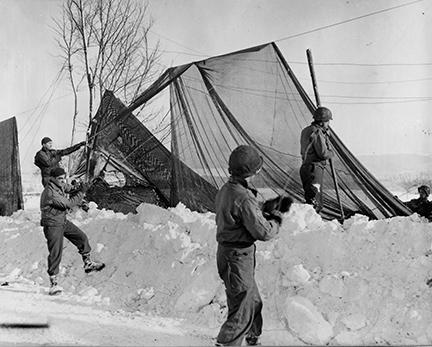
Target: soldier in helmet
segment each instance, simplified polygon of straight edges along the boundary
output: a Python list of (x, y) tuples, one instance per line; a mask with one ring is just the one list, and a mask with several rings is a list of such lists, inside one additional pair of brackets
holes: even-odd
[(322, 181), (325, 167), (328, 159), (333, 157), (334, 153), (329, 146), (327, 133), (329, 122), (332, 118), (332, 114), (330, 110), (324, 107), (318, 107), (313, 114), (314, 121), (307, 127), (302, 130), (300, 139), (301, 149), (302, 165), (300, 169), (300, 175), (304, 191), (304, 196), (307, 204), (312, 204), (317, 210), (323, 206), (318, 206), (317, 197), (322, 188)]
[(404, 203), (411, 211), (429, 219), (432, 219), (432, 202), (428, 201), (428, 197), (430, 194), (430, 189), (427, 185), (422, 185), (418, 187), (419, 198), (410, 200), (410, 201)]
[(241, 345), (244, 336), (248, 345), (259, 345), (258, 338), (261, 334), (263, 321), (261, 313), (262, 307), (262, 302), (254, 276), (255, 262), (255, 240), (266, 241), (277, 235), (282, 219), (282, 213), (274, 209), (264, 217), (256, 196), (257, 192), (249, 187), (248, 182), (260, 171), (263, 164), (263, 159), (255, 148), (251, 146), (241, 145), (232, 152), (229, 158), (229, 172), (231, 176), (218, 192), (215, 200), (217, 229), (216, 238), (218, 243), (217, 256), (217, 266), (219, 275), (224, 282), (226, 289), (228, 312), (227, 320), (223, 324), (217, 337), (216, 346)]
[(40, 168), (41, 172), (42, 180), (42, 185), (45, 187), (48, 183), (50, 179), (50, 172), (56, 168), (60, 167), (59, 163), (64, 155), (68, 155), (76, 151), (80, 148), (85, 145), (85, 141), (79, 143), (73, 146), (60, 150), (54, 150), (52, 140), (48, 137), (44, 137), (41, 141), (42, 148), (36, 154), (34, 160), (35, 165)]
[(87, 184), (81, 186), (80, 191), (76, 193), (74, 197), (68, 198), (67, 193), (70, 187), (66, 184), (66, 171), (58, 166), (50, 171), (50, 178), (41, 195), (40, 203), (41, 215), (41, 224), (47, 243), (49, 253), (48, 258), (48, 273), (51, 285), (49, 291), (49, 295), (55, 295), (63, 290), (57, 283), (57, 279), (59, 272), (63, 249), (63, 238), (68, 239), (78, 250), (82, 257), (84, 270), (86, 273), (103, 270), (105, 264), (91, 260), (90, 255), (91, 248), (86, 234), (79, 228), (66, 218), (68, 210), (79, 204), (85, 193), (88, 188)]

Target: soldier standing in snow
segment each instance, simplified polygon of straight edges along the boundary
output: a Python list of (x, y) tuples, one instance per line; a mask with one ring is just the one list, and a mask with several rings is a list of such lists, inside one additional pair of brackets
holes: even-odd
[(255, 148), (243, 145), (236, 148), (231, 154), (229, 160), (229, 172), (231, 176), (228, 181), (218, 192), (215, 200), (217, 232), (216, 238), (218, 243), (217, 256), (218, 274), (225, 283), (228, 309), (228, 316), (221, 328), (217, 338), (216, 346), (233, 345), (241, 345), (242, 341), (245, 336), (248, 345), (257, 345), (259, 336), (261, 335), (263, 322), (261, 313), (262, 303), (254, 276), (255, 264), (255, 240), (268, 241), (278, 233), (282, 218), (282, 214), (278, 211), (266, 214), (268, 221), (264, 217), (256, 197), (257, 192), (248, 186), (248, 181), (261, 170), (263, 160)]
[(410, 201), (404, 203), (411, 211), (429, 219), (431, 219), (432, 217), (432, 202), (428, 201), (428, 197), (430, 194), (430, 189), (427, 185), (423, 185), (418, 187), (419, 198), (410, 200)]
[(322, 191), (322, 184), (325, 166), (328, 159), (332, 158), (334, 154), (329, 145), (327, 131), (329, 122), (332, 118), (332, 114), (330, 110), (324, 107), (318, 107), (315, 111), (313, 117), (314, 121), (307, 127), (302, 130), (300, 142), (301, 146), (302, 165), (300, 169), (300, 175), (304, 191), (304, 196), (307, 204), (312, 204), (316, 210), (322, 208), (317, 200), (318, 193)]
[(92, 261), (90, 257), (91, 248), (86, 234), (74, 224), (66, 219), (67, 211), (80, 203), (87, 189), (87, 185), (83, 185), (81, 189), (74, 197), (69, 199), (66, 194), (69, 188), (66, 182), (66, 172), (61, 168), (54, 168), (51, 172), (51, 176), (46, 186), (41, 195), (40, 207), (41, 209), (41, 223), (47, 242), (49, 252), (48, 261), (48, 273), (51, 284), (49, 294), (53, 295), (63, 291), (57, 282), (57, 277), (62, 256), (63, 246), (63, 236), (76, 246), (83, 259), (85, 272), (99, 271), (103, 269), (106, 264)]
[(43, 186), (46, 186), (50, 178), (50, 171), (58, 167), (61, 160), (62, 156), (68, 155), (76, 151), (84, 145), (85, 145), (85, 141), (79, 143), (75, 145), (65, 149), (61, 150), (56, 150), (52, 149), (53, 144), (51, 138), (45, 137), (41, 140), (42, 148), (36, 154), (34, 160), (35, 165), (41, 169), (42, 181)]

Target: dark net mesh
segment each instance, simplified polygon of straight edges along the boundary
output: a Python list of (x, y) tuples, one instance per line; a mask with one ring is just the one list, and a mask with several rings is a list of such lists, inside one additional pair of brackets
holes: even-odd
[[(299, 174), (301, 164), (300, 149), (300, 134), (302, 129), (311, 123), (315, 107), (299, 83), (275, 44), (271, 43), (241, 51), (169, 69), (148, 89), (126, 109), (111, 95), (103, 100), (92, 137), (96, 138), (96, 147), (105, 152), (105, 157), (114, 157), (131, 171), (138, 172), (141, 179), (154, 189), (165, 203), (172, 206), (181, 201), (192, 209), (200, 211), (213, 211), (213, 203), (216, 192), (228, 178), (228, 158), (233, 149), (241, 144), (248, 144), (255, 147), (264, 158), (264, 167), (253, 183), (264, 197), (286, 192), (303, 203), (303, 192)], [(326, 218), (340, 218), (342, 208), (345, 216), (361, 213), (373, 218), (407, 215), (411, 212), (375, 179), (348, 150), (331, 129), (331, 145), (337, 155), (333, 160), (335, 176), (327, 164), (323, 185), (324, 189), (322, 215)], [(170, 93), (170, 120), (171, 153), (130, 112), (147, 102), (168, 86)]]
[[(161, 143), (132, 113), (128, 112), (124, 104), (109, 91), (106, 91), (91, 127), (90, 137), (92, 146), (91, 157), (87, 160), (84, 152), (75, 162), (80, 163), (73, 168), (74, 176), (83, 176), (88, 165), (88, 174), (93, 183), (86, 195), (87, 199), (96, 202), (99, 206), (121, 212), (134, 212), (139, 204), (145, 202), (154, 204), (164, 207), (175, 206), (180, 200), (192, 209), (204, 211), (212, 210), (213, 202), (212, 198), (216, 191), (214, 187), (171, 155), (170, 151), (164, 147)], [(172, 172), (173, 166), (183, 173), (184, 178), (178, 186), (173, 179)]]
[[(286, 192), (303, 202), (303, 192), (299, 174), (301, 164), (300, 149), (300, 134), (302, 129), (311, 123), (314, 106), (275, 45), (268, 44), (239, 52), (212, 58), (192, 64), (170, 84), (172, 121), (172, 150), (174, 155), (213, 185), (218, 188), (228, 179), (228, 156), (237, 145), (248, 144), (257, 148), (265, 159), (264, 166), (259, 178), (254, 181), (255, 187), (264, 194), (269, 190), (276, 193)], [(382, 186), (367, 171), (343, 145), (333, 132), (331, 142), (337, 155), (334, 159), (334, 166), (340, 200), (345, 216), (360, 213), (376, 218), (388, 217), (399, 214), (404, 216), (410, 212)], [(324, 189), (322, 214), (328, 218), (341, 217), (333, 176), (328, 164), (323, 184)], [(176, 170), (177, 182), (181, 181), (184, 174)]]
[(0, 122), (0, 196), (0, 216), (8, 216), (19, 209), (23, 209), (23, 201), (21, 175), (19, 159), (17, 128), (16, 119), (13, 117), (4, 121)]

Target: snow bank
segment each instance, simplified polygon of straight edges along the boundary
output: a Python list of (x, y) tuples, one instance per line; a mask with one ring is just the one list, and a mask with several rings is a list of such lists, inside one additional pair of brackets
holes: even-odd
[[(432, 277), (431, 260), (432, 225), (416, 215), (370, 222), (365, 216), (356, 215), (341, 225), (335, 221), (323, 221), (310, 206), (295, 204), (285, 219), (278, 239), (266, 243), (258, 242), (256, 277), (264, 302), (264, 335), (267, 343), (294, 344), (427, 344), (432, 342), (432, 290), (426, 284), (426, 280)], [(75, 211), (69, 218), (88, 234), (93, 250), (93, 257), (106, 262), (108, 266), (100, 273), (87, 275), (83, 272), (81, 260), (74, 246), (66, 241), (61, 270), (61, 283), (67, 293), (81, 297), (84, 302), (108, 305), (114, 310), (149, 312), (166, 316), (183, 317), (203, 326), (218, 328), (226, 313), (224, 287), (217, 274), (215, 263), (216, 244), (214, 215), (192, 212), (182, 205), (166, 210), (153, 205), (141, 204), (136, 215), (127, 215), (99, 209), (92, 203), (89, 212)], [(37, 211), (19, 211), (11, 217), (0, 217), (0, 273), (8, 274), (9, 280), (21, 276), (47, 287), (46, 262), (47, 250)]]

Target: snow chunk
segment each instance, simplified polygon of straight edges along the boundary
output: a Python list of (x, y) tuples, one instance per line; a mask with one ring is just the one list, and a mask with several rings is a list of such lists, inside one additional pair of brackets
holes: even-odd
[(169, 208), (169, 212), (170, 211), (174, 214), (180, 217), (183, 223), (192, 223), (198, 221), (199, 221), (203, 224), (210, 223), (211, 225), (211, 219), (210, 217), (214, 214), (210, 213), (205, 213), (205, 214), (194, 211), (192, 211), (186, 207), (183, 203), (180, 202), (175, 208)]
[(149, 287), (151, 288), (139, 288), (137, 291), (138, 295), (146, 300), (148, 300), (155, 296), (155, 291), (153, 287)]
[(307, 343), (321, 345), (327, 344), (333, 336), (333, 327), (326, 321), (318, 310), (309, 299), (299, 296), (295, 296), (293, 297), (288, 297), (285, 302), (284, 309), (284, 315), (287, 320), (288, 326), (291, 331), (295, 332), (298, 338)]
[(159, 224), (167, 224), (167, 222), (173, 219), (174, 215), (167, 210), (161, 207), (154, 205), (146, 203), (142, 203), (136, 208), (137, 212), (138, 223), (141, 225), (146, 224), (158, 225)]
[(285, 229), (294, 233), (294, 234), (305, 231), (309, 229), (319, 228), (323, 223), (323, 221), (319, 214), (318, 215), (311, 205), (307, 205), (299, 204), (294, 203), (291, 207), (289, 213), (285, 214), (282, 225), (282, 229)]
[(214, 264), (209, 264), (208, 266), (204, 267), (195, 279), (183, 290), (183, 294), (179, 297), (175, 305), (175, 309), (178, 311), (188, 312), (197, 312), (204, 306), (209, 304), (215, 296), (219, 288), (222, 284)]
[(298, 264), (300, 265), (295, 265), (291, 267), (288, 271), (287, 275), (288, 279), (295, 283), (306, 283), (311, 277), (308, 271), (304, 268), (302, 264)]

